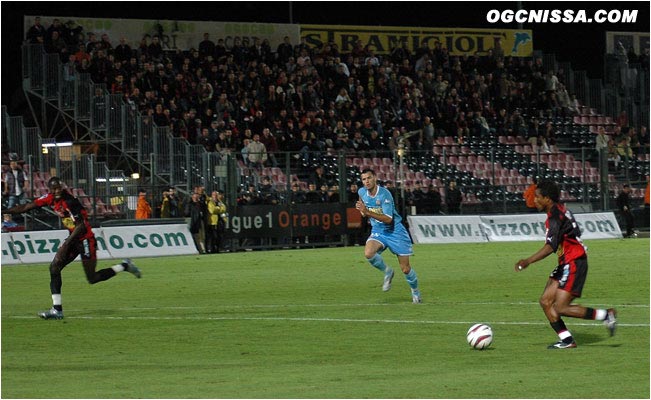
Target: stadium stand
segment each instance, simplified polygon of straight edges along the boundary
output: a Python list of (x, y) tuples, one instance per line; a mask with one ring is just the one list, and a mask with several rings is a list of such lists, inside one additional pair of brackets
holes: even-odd
[[(223, 176), (212, 172), (232, 158), (239, 178), (234, 187), (241, 195), (267, 175), (283, 202), (293, 181), (306, 191), (314, 168), (322, 165), (329, 185), (343, 191), (359, 180), (362, 168), (374, 168), (381, 180), (407, 190), (407, 197), (416, 183), (439, 190), (444, 198), (447, 181), (458, 181), (467, 210), (492, 210), (497, 203), (516, 211), (525, 209), (522, 193), (535, 177), (554, 179), (563, 186), (563, 200), (598, 203), (604, 190), (614, 196), (623, 182), (638, 182), (632, 197), (639, 200), (649, 173), (649, 141), (645, 126), (619, 123), (615, 118), (571, 99), (570, 69), (541, 56), (530, 58), (483, 56), (455, 57), (439, 46), (380, 56), (378, 65), (364, 63), (366, 53), (342, 54), (332, 42), (323, 48), (295, 45), (291, 62), (282, 60), (270, 47), (261, 51), (241, 44), (215, 50), (215, 54), (171, 51), (157, 52), (142, 44), (119, 54), (108, 41), (85, 43), (88, 55), (73, 56), (79, 47), (79, 36), (67, 37), (68, 54), (44, 40), (45, 45), (25, 43), (24, 54), (41, 56), (48, 68), (65, 69), (76, 79), (75, 89), (87, 84), (94, 96), (65, 100), (67, 82), (54, 82), (60, 108), (74, 109), (77, 120), (87, 121), (88, 131), (108, 142), (106, 159), (96, 153), (105, 177), (126, 175), (117, 159), (129, 159), (161, 180), (160, 187), (174, 185), (189, 192), (199, 181), (213, 184)], [(112, 204), (110, 187), (99, 193), (76, 180), (71, 190), (96, 217), (110, 218), (127, 215), (126, 203)], [(41, 195), (54, 163), (42, 159), (38, 148), (23, 151), (22, 158), (31, 157), (24, 167), (32, 176), (29, 196)], [(262, 168), (254, 168), (243, 154), (244, 144), (267, 127), (273, 139), (262, 137), (269, 156)], [(613, 141), (613, 153), (621, 162), (603, 162), (594, 152), (596, 128), (603, 125)], [(551, 91), (545, 87), (549, 75), (558, 77), (559, 86)], [(32, 90), (48, 97), (48, 77), (41, 77), (43, 86)], [(36, 167), (47, 163), (49, 173)], [(123, 155), (110, 153), (119, 147)]]

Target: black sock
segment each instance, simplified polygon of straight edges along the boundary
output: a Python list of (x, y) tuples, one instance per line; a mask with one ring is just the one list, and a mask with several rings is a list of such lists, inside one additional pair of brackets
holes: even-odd
[(59, 294), (61, 293), (62, 283), (62, 278), (60, 272), (56, 272), (58, 273), (50, 273), (51, 278), (50, 283), (51, 294)]
[(592, 320), (594, 319), (594, 314), (595, 310), (592, 308), (587, 307), (586, 310), (585, 314), (583, 318), (583, 319)]
[(98, 282), (104, 281), (109, 279), (116, 275), (116, 272), (111, 268), (107, 268), (100, 270), (95, 273), (95, 283)]
[(558, 321), (550, 323), (551, 326), (557, 334), (562, 331), (566, 331), (567, 329), (562, 319), (559, 319)]
[[(51, 279), (50, 281), (50, 285), (51, 293), (54, 295), (59, 295), (61, 294), (62, 284), (62, 279), (60, 271), (56, 271), (58, 272), (50, 272)], [(52, 307), (58, 311), (62, 311), (62, 305), (52, 305), (54, 306)]]
[(574, 341), (572, 336), (568, 329), (566, 327), (563, 320), (559, 319), (558, 321), (550, 323), (550, 324), (555, 331), (559, 336), (560, 339), (562, 331), (563, 332), (567, 332), (565, 333), (570, 335), (566, 337), (560, 340), (565, 343), (568, 344), (573, 342)]

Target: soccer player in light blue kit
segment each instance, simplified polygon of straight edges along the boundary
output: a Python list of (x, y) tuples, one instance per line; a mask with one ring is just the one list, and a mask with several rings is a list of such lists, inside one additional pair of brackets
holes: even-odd
[(421, 303), (421, 299), (416, 272), (411, 268), (409, 258), (413, 253), (412, 243), (407, 231), (402, 223), (402, 219), (395, 209), (393, 197), (389, 190), (377, 184), (377, 178), (375, 172), (371, 169), (363, 169), (361, 176), (363, 187), (358, 190), (359, 199), (356, 204), (356, 208), (362, 215), (370, 218), (372, 228), (370, 237), (366, 240), (365, 251), (365, 256), (371, 265), (384, 273), (383, 291), (389, 291), (394, 274), (393, 269), (386, 265), (381, 255), (386, 247), (397, 256), (400, 267), (411, 289), (413, 303)]

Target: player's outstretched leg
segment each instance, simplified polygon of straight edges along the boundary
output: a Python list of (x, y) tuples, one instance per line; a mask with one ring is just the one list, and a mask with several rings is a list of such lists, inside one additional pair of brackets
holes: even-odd
[(141, 272), (137, 266), (133, 263), (131, 259), (128, 258), (123, 260), (122, 264), (125, 268), (125, 272), (126, 271), (132, 274), (138, 278), (141, 278)]
[(604, 319), (604, 324), (608, 330), (610, 334), (610, 336), (614, 336), (616, 330), (617, 324), (617, 313), (615, 309), (611, 308), (607, 310), (607, 315), (605, 321)]
[(597, 309), (586, 307), (585, 312), (583, 319), (592, 320), (599, 320), (603, 322), (609, 332), (610, 336), (614, 336), (616, 330), (617, 324), (617, 312), (614, 308), (604, 309)]
[(124, 271), (128, 272), (134, 275), (138, 278), (141, 278), (141, 272), (133, 263), (130, 259), (125, 259), (119, 264), (113, 265), (113, 266), (96, 271), (96, 260), (90, 260), (83, 263), (88, 282), (93, 284), (107, 280), (113, 277), (117, 274)]

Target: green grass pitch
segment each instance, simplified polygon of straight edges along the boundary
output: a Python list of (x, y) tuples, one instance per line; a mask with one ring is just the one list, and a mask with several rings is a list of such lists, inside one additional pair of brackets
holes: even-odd
[[(40, 321), (35, 312), (51, 307), (47, 265), (2, 267), (2, 398), (649, 398), (649, 239), (589, 241), (589, 275), (580, 304), (598, 307), (617, 306), (620, 324), (616, 336), (611, 338), (600, 322), (566, 318), (566, 323), (576, 338), (578, 349), (549, 351), (545, 346), (558, 340), (536, 302), (555, 263), (555, 254), (517, 274), (512, 264), (541, 247), (538, 242), (440, 245), (416, 245), (412, 264), (418, 274), (424, 304), (413, 305), (405, 279), (397, 273), (391, 292), (381, 292), (382, 275), (364, 260), (362, 247), (246, 252), (214, 255), (135, 259), (144, 276), (139, 280), (126, 273), (93, 286), (87, 284), (78, 261), (63, 270), (65, 321)], [(492, 325), (495, 339), (487, 351), (472, 350), (465, 341), (466, 330), (477, 321)], [(396, 258), (386, 251), (385, 260), (397, 270)], [(100, 269), (113, 262), (99, 261)]]

